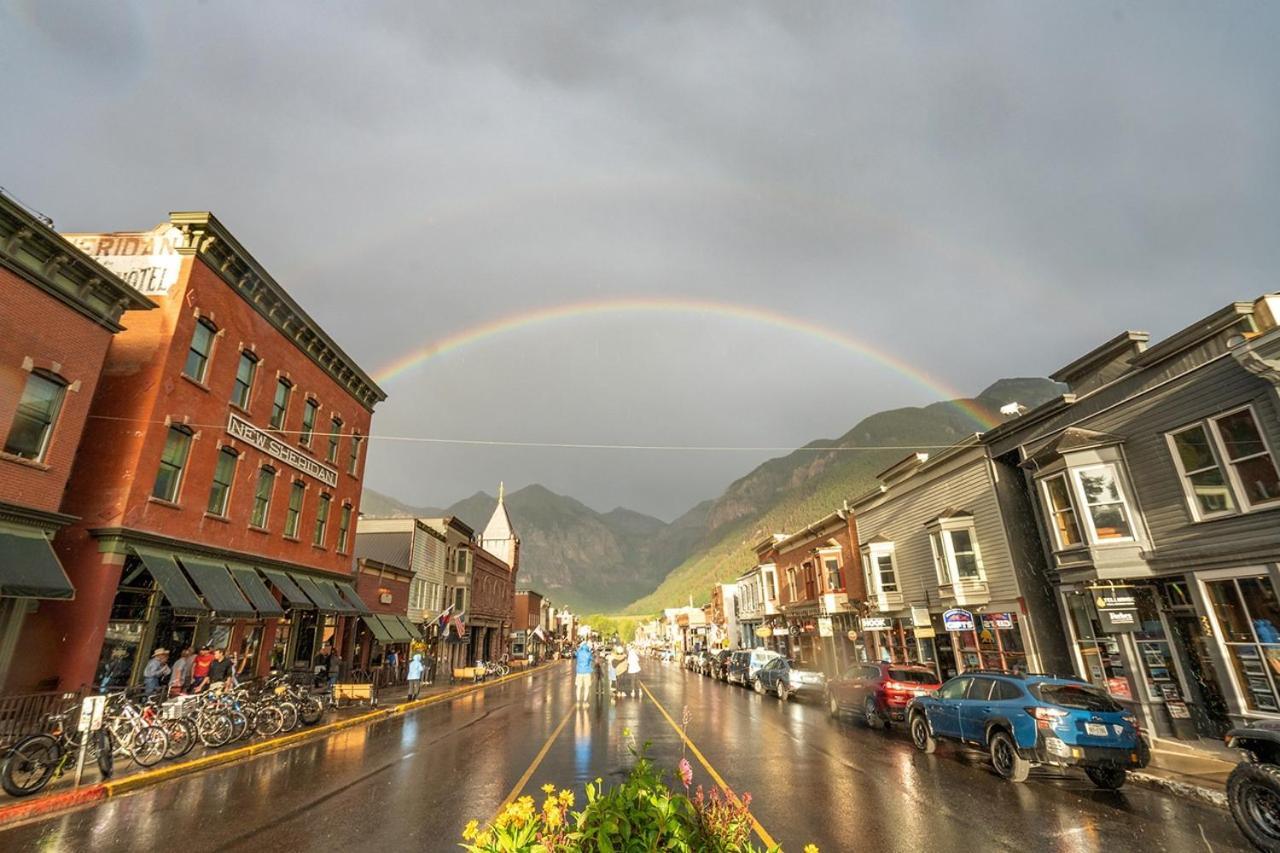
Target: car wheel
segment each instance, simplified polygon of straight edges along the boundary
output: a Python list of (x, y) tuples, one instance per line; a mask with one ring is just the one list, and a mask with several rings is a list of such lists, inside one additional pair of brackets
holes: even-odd
[(872, 729), (879, 729), (884, 727), (884, 720), (880, 714), (875, 701), (874, 697), (868, 697), (864, 705), (864, 720), (867, 726)]
[(1239, 829), (1258, 849), (1267, 851), (1280, 850), (1280, 767), (1270, 764), (1241, 763), (1231, 773), (1227, 782), (1227, 792), (1229, 807)]
[(840, 715), (840, 707), (838, 699), (833, 695), (829, 694), (827, 698), (827, 702), (830, 716), (837, 719)]
[(1018, 754), (1017, 747), (1011, 736), (1006, 731), (996, 731), (989, 738), (989, 749), (993, 765), (998, 774), (1010, 781), (1017, 782), (1023, 782), (1028, 778), (1031, 765), (1029, 761), (1023, 758)]
[(928, 722), (923, 713), (917, 713), (912, 717), (910, 729), (913, 743), (918, 749), (927, 754), (931, 754), (936, 750), (937, 742), (930, 732)]
[(1106, 790), (1117, 790), (1123, 786), (1127, 777), (1126, 769), (1121, 767), (1086, 767), (1085, 772), (1088, 777), (1098, 788)]
[(787, 686), (783, 681), (779, 680), (776, 686), (776, 691), (778, 699), (784, 702), (788, 699), (789, 693)]
[(765, 689), (762, 681), (758, 677), (754, 681), (754, 689), (757, 694), (761, 695), (765, 695)]

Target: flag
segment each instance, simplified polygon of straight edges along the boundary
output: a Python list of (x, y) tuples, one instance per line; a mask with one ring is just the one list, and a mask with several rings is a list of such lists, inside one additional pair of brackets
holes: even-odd
[(453, 623), (457, 636), (461, 638), (465, 634), (464, 614), (460, 612), (457, 616), (453, 617)]
[(449, 617), (454, 605), (451, 604), (440, 613), (437, 622), (439, 631), (443, 632), (447, 629), (450, 620)]
[(538, 625), (533, 632), (533, 636), (539, 641), (545, 643), (547, 642), (547, 638), (542, 626)]

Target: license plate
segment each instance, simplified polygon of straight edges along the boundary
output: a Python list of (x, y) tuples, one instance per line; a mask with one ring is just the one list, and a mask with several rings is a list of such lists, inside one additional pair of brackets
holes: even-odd
[(1088, 735), (1098, 737), (1106, 737), (1109, 733), (1108, 728), (1105, 724), (1089, 722), (1085, 724), (1085, 730)]

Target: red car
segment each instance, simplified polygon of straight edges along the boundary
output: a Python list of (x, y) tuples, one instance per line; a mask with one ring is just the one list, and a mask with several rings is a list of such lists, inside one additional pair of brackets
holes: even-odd
[(845, 711), (859, 713), (870, 728), (886, 727), (891, 721), (905, 721), (905, 709), (909, 701), (917, 696), (927, 694), (941, 687), (937, 674), (927, 667), (886, 663), (854, 664), (840, 676), (829, 681), (827, 688), (827, 700), (830, 713), (835, 718)]

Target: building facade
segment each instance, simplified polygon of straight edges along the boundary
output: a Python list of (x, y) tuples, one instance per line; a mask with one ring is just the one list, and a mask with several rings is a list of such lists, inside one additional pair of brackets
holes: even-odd
[(323, 642), (345, 646), (346, 632), (363, 606), (355, 592), (352, 555), (371, 414), (384, 393), (305, 312), (212, 214), (177, 213), (153, 232), (69, 235), (70, 240), (147, 294), (159, 308), (129, 316), (128, 330), (113, 338), (67, 491), (67, 511), (79, 518), (57, 534), (55, 548), (77, 590), (76, 598), (41, 610), (23, 632), (31, 648), (18, 679), (23, 684), (55, 683), (62, 689), (136, 682), (153, 647), (220, 646), (248, 659), (251, 673), (308, 662)]
[(1035, 538), (1009, 536), (995, 469), (976, 435), (934, 455), (915, 453), (879, 474), (879, 487), (851, 502), (856, 517), (867, 602), (859, 622), (855, 653), (860, 660), (923, 664), (934, 668), (943, 679), (968, 670), (993, 669), (1044, 672), (1061, 671), (1066, 659), (1061, 628)]
[(544, 623), (547, 618), (549, 604), (540, 593), (532, 590), (522, 590), (515, 593), (513, 607), (511, 653), (514, 658), (540, 659), (546, 656), (549, 645), (550, 636)]
[(0, 692), (9, 684), (9, 669), (29, 615), (35, 616), (47, 602), (73, 598), (76, 592), (52, 548), (50, 537), (75, 519), (63, 512), (64, 495), (111, 340), (122, 330), (123, 314), (129, 310), (131, 320), (156, 306), (117, 276), (92, 260), (35, 216), (0, 192), (0, 432), (4, 442), (0, 450)]
[(1244, 720), (1280, 718), (1280, 441), (1280, 295), (1270, 293), (1254, 302), (1233, 303), (1151, 347), (1146, 333), (1125, 332), (1054, 374), (1068, 385), (1069, 392), (987, 433), (985, 440), (1002, 476), (1020, 484), (1026, 526), (1039, 530), (1053, 591), (1065, 623), (1074, 670), (1141, 714), (1154, 734), (1188, 739), (1219, 737), (1228, 726)]
[(404, 562), (392, 564), (360, 556), (357, 561), (356, 591), (369, 612), (362, 614), (357, 625), (349, 632), (343, 654), (353, 667), (373, 675), (376, 670), (380, 684), (402, 680), (410, 652), (423, 649), (421, 629), (405, 615), (409, 605), (410, 586), (414, 576), (413, 570)]
[(469, 657), (471, 639), (468, 630), (468, 610), (470, 606), (473, 571), (472, 545), (476, 533), (456, 516), (422, 520), (444, 538), (444, 574), (443, 607), (435, 625), (435, 632), (438, 642), (436, 651), (442, 672), (471, 665), (475, 659)]
[(738, 646), (739, 632), (737, 617), (737, 583), (717, 583), (712, 588), (709, 643), (711, 648), (734, 648)]

